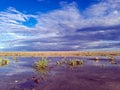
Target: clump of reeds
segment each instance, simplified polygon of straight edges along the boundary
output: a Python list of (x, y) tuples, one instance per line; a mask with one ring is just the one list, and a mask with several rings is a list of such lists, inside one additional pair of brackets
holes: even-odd
[(83, 61), (79, 59), (73, 60), (69, 59), (71, 60), (65, 60), (65, 58), (63, 58), (61, 62), (59, 61), (56, 62), (57, 65), (68, 64), (66, 65), (75, 66), (82, 65), (83, 63)]
[(34, 64), (34, 68), (38, 70), (46, 69), (47, 65), (48, 67), (48, 62), (46, 58), (44, 57), (42, 57), (42, 59), (35, 62)]
[(0, 66), (4, 66), (9, 64), (9, 60), (8, 59), (0, 58)]
[(116, 59), (114, 57), (110, 56), (109, 55), (110, 60), (110, 64), (117, 64)]
[(68, 64), (71, 66), (75, 66), (84, 64), (83, 63), (83, 61), (81, 60), (70, 60), (69, 62), (68, 60)]
[(67, 57), (63, 57), (61, 63), (60, 61), (56, 61), (57, 66), (58, 65), (65, 64), (67, 63), (66, 58)]

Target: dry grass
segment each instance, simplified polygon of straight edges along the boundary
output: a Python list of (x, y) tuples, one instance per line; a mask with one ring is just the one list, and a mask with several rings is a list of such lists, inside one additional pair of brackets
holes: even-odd
[(116, 51), (111, 52), (113, 51), (107, 52), (109, 51), (105, 52), (92, 52), (78, 51), (46, 51), (44, 52), (0, 52), (0, 56), (33, 56), (33, 57), (37, 56), (35, 57), (40, 56), (44, 57), (53, 56), (57, 56), (55, 57), (60, 56), (64, 56), (62, 57), (71, 56), (120, 56), (120, 52), (114, 52)]

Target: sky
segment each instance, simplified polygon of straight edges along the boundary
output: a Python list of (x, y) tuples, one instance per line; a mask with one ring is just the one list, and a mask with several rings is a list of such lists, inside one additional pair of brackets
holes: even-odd
[(0, 51), (120, 51), (120, 0), (0, 0)]

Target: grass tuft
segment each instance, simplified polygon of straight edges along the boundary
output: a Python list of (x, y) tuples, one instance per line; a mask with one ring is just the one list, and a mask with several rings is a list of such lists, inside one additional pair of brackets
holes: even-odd
[(0, 66), (4, 66), (9, 64), (9, 60), (8, 59), (0, 58)]
[(35, 62), (34, 67), (35, 69), (39, 70), (46, 69), (47, 65), (48, 67), (48, 62), (46, 58), (44, 57), (42, 57), (42, 59)]

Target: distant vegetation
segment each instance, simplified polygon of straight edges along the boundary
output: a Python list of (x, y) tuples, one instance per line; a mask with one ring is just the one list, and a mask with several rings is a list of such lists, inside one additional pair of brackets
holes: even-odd
[(74, 56), (72, 57), (77, 56), (111, 56), (109, 55), (114, 56), (120, 56), (120, 52), (114, 52), (116, 51), (112, 52), (113, 51), (109, 52), (111, 51), (107, 52), (109, 51), (105, 52), (98, 52), (92, 51), (94, 52), (90, 51), (89, 52), (85, 51), (87, 52), (81, 51), (59, 51), (53, 52), (55, 51), (51, 51), (47, 52), (0, 52), (0, 56), (31, 56), (36, 57), (40, 56), (44, 57), (51, 56), (61, 56), (65, 57)]

